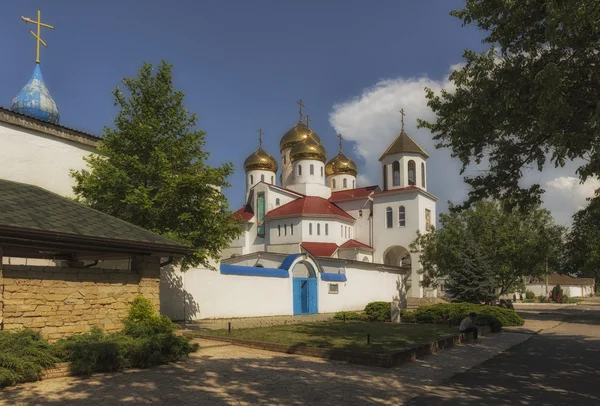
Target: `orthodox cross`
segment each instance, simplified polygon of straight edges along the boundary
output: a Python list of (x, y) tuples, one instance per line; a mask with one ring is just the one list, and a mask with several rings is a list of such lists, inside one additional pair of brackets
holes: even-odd
[(339, 140), (339, 151), (341, 154), (342, 150), (342, 138), (343, 140), (342, 134), (338, 134), (337, 136)]
[(310, 121), (311, 121), (309, 117), (309, 115), (307, 115), (305, 116), (306, 122), (306, 126), (309, 127)]
[(38, 10), (38, 16), (37, 21), (21, 16), (22, 20), (27, 23), (31, 23), (37, 25), (37, 34), (30, 30), (29, 31), (36, 40), (37, 44), (36, 63), (39, 64), (40, 62), (40, 43), (47, 47), (47, 45), (41, 38), (41, 27), (45, 27), (47, 28), (54, 29), (54, 27), (50, 25), (41, 22), (41, 12), (42, 11)]
[(257, 131), (259, 134), (259, 146), (262, 147), (262, 139), (263, 133), (262, 129), (260, 129)]
[(298, 121), (302, 122), (303, 115), (302, 112), (302, 108), (304, 107), (302, 99), (301, 99), (296, 102), (299, 106), (299, 110), (300, 120)]
[(404, 131), (404, 119), (405, 113), (403, 108), (401, 109), (400, 110), (401, 116), (402, 116), (401, 120), (402, 126), (402, 131)]

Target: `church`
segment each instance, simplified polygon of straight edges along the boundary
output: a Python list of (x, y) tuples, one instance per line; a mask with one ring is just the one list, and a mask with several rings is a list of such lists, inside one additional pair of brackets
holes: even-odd
[[(325, 313), (347, 310), (361, 310), (370, 301), (387, 301), (436, 295), (435, 290), (424, 290), (420, 285), (419, 256), (408, 251), (417, 231), (428, 232), (434, 224), (436, 216), (436, 197), (427, 191), (427, 153), (404, 131), (404, 115), (399, 133), (381, 156), (381, 185), (357, 185), (358, 167), (343, 151), (343, 138), (339, 135), (339, 152), (330, 160), (319, 136), (302, 114), (303, 103), (299, 101), (300, 109), (299, 120), (281, 138), (279, 147), (280, 159), (275, 159), (262, 144), (262, 131), (259, 140), (259, 148), (248, 156), (243, 165), (246, 180), (245, 205), (233, 213), (243, 225), (243, 232), (213, 265), (214, 269), (196, 268), (183, 272), (171, 265), (163, 266), (160, 276), (160, 307), (163, 314), (177, 320)], [(40, 69), (39, 52), (31, 79), (12, 100), (9, 108), (0, 108), (0, 156), (4, 163), (0, 170), (0, 179), (37, 186), (64, 197), (72, 197), (74, 183), (69, 171), (86, 169), (84, 157), (97, 153), (97, 145), (101, 138), (60, 124), (59, 106), (51, 96)], [(117, 266), (101, 259), (99, 266)]]
[[(430, 231), (436, 215), (436, 197), (427, 192), (426, 167), (427, 153), (404, 131), (404, 114), (399, 134), (381, 155), (382, 185), (357, 186), (358, 167), (355, 162), (344, 154), (342, 148), (342, 136), (338, 134), (340, 151), (330, 160), (318, 134), (302, 120), (302, 103), (300, 99), (300, 120), (281, 137), (279, 148), (281, 157), (279, 162), (263, 148), (261, 132), (259, 148), (247, 157), (244, 163), (246, 178), (245, 198), (246, 204), (234, 214), (243, 222), (244, 232), (223, 254), (223, 260), (234, 263), (253, 253), (263, 252), (287, 254), (307, 253), (320, 258), (335, 258), (403, 267), (411, 270), (409, 282), (420, 280), (417, 269), (418, 258), (409, 252), (408, 246), (415, 239), (417, 230), (423, 233)], [(424, 292), (416, 283), (411, 286), (411, 296), (422, 297)]]

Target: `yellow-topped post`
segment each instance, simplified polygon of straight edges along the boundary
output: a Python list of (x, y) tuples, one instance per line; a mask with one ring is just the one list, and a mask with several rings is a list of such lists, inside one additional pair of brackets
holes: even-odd
[(31, 23), (37, 25), (37, 34), (30, 30), (29, 31), (34, 38), (36, 38), (37, 49), (36, 56), (36, 63), (39, 64), (40, 62), (40, 43), (47, 47), (47, 45), (41, 38), (41, 27), (45, 27), (47, 28), (54, 29), (54, 26), (49, 25), (41, 22), (41, 12), (38, 8), (38, 14), (37, 21), (31, 19), (26, 17), (21, 17), (23, 21), (27, 23)]

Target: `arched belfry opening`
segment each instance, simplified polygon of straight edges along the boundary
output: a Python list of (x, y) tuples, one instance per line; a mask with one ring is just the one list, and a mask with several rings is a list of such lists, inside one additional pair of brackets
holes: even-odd
[(402, 246), (393, 246), (385, 250), (383, 257), (384, 264), (389, 265), (410, 268), (412, 267), (412, 263), (411, 256), (409, 250)]

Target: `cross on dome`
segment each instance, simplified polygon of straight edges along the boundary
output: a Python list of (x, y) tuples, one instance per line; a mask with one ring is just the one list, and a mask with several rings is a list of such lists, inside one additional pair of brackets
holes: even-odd
[(304, 106), (302, 99), (300, 99), (296, 102), (299, 106), (299, 120), (301, 123), (303, 118), (302, 109)]
[(36, 38), (36, 44), (37, 48), (36, 53), (36, 63), (39, 64), (40, 62), (40, 43), (47, 47), (46, 43), (41, 37), (41, 27), (45, 27), (47, 28), (54, 29), (54, 26), (49, 25), (41, 22), (41, 10), (38, 9), (37, 21), (31, 19), (26, 17), (21, 17), (24, 22), (29, 23), (35, 24), (37, 27), (37, 34), (30, 30), (29, 31), (34, 38)]
[(259, 146), (262, 147), (262, 139), (263, 133), (262, 129), (260, 129), (256, 131), (259, 133)]

